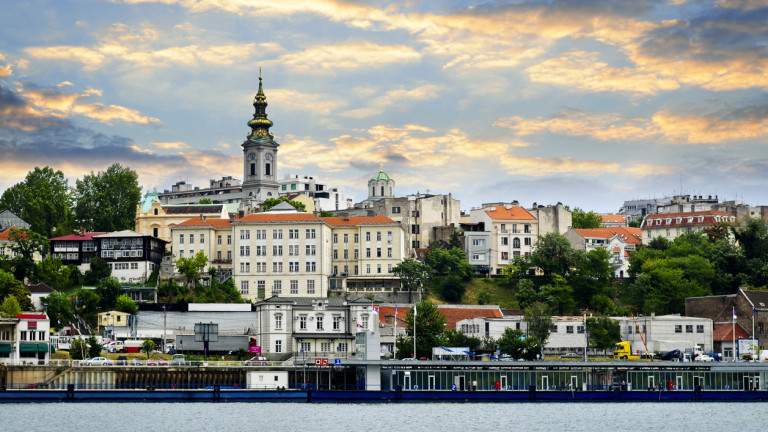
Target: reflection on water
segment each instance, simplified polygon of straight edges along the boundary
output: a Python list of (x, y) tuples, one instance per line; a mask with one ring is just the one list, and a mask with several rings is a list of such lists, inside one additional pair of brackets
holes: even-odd
[[(766, 404), (760, 403), (461, 403), (362, 404), (246, 403), (53, 403), (49, 404), (0, 404), (0, 417), (3, 431), (102, 431), (117, 430), (156, 431), (212, 431), (235, 430), (262, 431), (418, 431), (480, 431), (503, 430), (534, 431), (566, 431), (669, 430), (723, 431), (728, 430), (757, 431), (760, 413), (766, 409)], [(722, 414), (713, 418), (712, 413)]]

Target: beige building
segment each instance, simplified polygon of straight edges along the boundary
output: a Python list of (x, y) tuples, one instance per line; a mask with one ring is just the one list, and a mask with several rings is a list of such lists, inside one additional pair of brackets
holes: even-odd
[(501, 274), (502, 268), (506, 266), (517, 256), (529, 255), (532, 251), (538, 232), (538, 221), (529, 211), (520, 206), (496, 206), (492, 205), (477, 209), (472, 209), (470, 215), (471, 223), (484, 225), (484, 230), (491, 233), (482, 249), (488, 248), (490, 272), (494, 274)]
[(392, 268), (402, 262), (405, 256), (405, 232), (402, 225), (382, 215), (368, 217), (327, 217), (322, 219), (332, 227), (332, 273), (330, 285), (332, 291), (397, 291), (400, 287), (400, 279), (392, 273)]
[(202, 251), (208, 259), (206, 267), (215, 267), (220, 270), (232, 269), (232, 259), (233, 235), (232, 226), (229, 219), (211, 219), (203, 217), (190, 219), (171, 228), (173, 240), (172, 249), (174, 260), (182, 257), (189, 258)]
[(722, 223), (727, 223), (731, 224), (736, 223), (736, 217), (722, 211), (695, 211), (697, 212), (655, 214), (646, 216), (641, 225), (643, 241), (648, 242), (655, 238), (660, 237), (672, 241), (679, 236), (686, 233), (699, 232), (708, 226), (712, 226)]
[[(135, 232), (156, 237), (172, 243), (172, 228), (188, 220), (192, 217), (201, 217), (225, 219), (229, 218), (229, 208), (223, 204), (192, 204), (164, 205), (160, 203), (156, 192), (149, 192), (137, 208)], [(231, 205), (237, 208), (237, 203)]]

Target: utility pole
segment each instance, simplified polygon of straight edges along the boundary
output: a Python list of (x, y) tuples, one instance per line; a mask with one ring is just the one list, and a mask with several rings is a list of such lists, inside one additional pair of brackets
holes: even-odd
[(163, 339), (162, 344), (163, 354), (167, 353), (166, 352), (166, 328), (167, 322), (166, 305), (163, 305), (164, 317), (164, 322)]

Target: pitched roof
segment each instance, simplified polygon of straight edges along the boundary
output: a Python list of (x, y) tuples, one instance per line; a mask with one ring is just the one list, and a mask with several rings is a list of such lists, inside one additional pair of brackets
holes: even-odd
[(534, 216), (524, 208), (520, 206), (514, 206), (509, 208), (503, 207), (497, 207), (493, 210), (488, 210), (484, 211), (493, 219), (496, 220), (537, 220)]
[(601, 227), (603, 228), (581, 229), (573, 229), (584, 238), (611, 238), (615, 235), (621, 237), (626, 243), (633, 244), (642, 244), (642, 232), (640, 228), (624, 227)]
[(80, 233), (72, 234), (65, 236), (54, 238), (49, 239), (49, 241), (90, 241), (95, 239), (93, 237), (103, 235), (108, 233), (104, 232), (87, 232), (85, 233)]
[(323, 220), (309, 213), (268, 213), (258, 213), (245, 216), (234, 221), (235, 224), (240, 223), (254, 222), (259, 223), (299, 222), (323, 222)]
[(599, 216), (603, 219), (603, 223), (626, 223), (626, 216), (624, 215), (601, 214), (600, 214)]
[(405, 305), (401, 306), (399, 305), (397, 306), (379, 306), (379, 322), (387, 324), (394, 325), (394, 318), (396, 313), (398, 326), (403, 326), (405, 322), (407, 313), (412, 307), (412, 305)]
[(744, 290), (743, 288), (742, 291), (747, 298), (752, 302), (753, 306), (757, 309), (763, 309), (768, 308), (768, 291)]
[(163, 211), (168, 215), (175, 214), (220, 214), (224, 205), (222, 204), (194, 204), (192, 205), (166, 205), (162, 206)]
[[(730, 341), (734, 340), (732, 331), (733, 325), (732, 323), (713, 323), (713, 341)], [(736, 339), (743, 338), (750, 338), (750, 335), (748, 333), (738, 322), (735, 326)]]
[(383, 215), (378, 215), (374, 216), (354, 217), (321, 217), (321, 219), (333, 226), (352, 226), (372, 224), (396, 224), (397, 222)]
[(31, 285), (27, 285), (26, 287), (29, 292), (32, 293), (48, 294), (53, 292), (54, 291), (51, 287), (44, 283), (37, 283), (39, 284)]
[(612, 238), (615, 234), (606, 228), (592, 228), (590, 229), (574, 229), (577, 233), (586, 238)]
[[(642, 225), (643, 229), (667, 227), (704, 226), (714, 225), (718, 223), (715, 217), (720, 218), (720, 222), (730, 222), (720, 216), (730, 217), (734, 216), (722, 211), (699, 211), (697, 212), (674, 213), (649, 215), (644, 218)], [(676, 220), (680, 218), (680, 223)], [(689, 223), (689, 218), (693, 219)], [(654, 221), (659, 222), (651, 224)], [(698, 220), (701, 216), (701, 221)]]
[(136, 237), (148, 237), (150, 236), (131, 230), (123, 230), (121, 231), (111, 232), (98, 235), (94, 236), (100, 238), (113, 238)]
[(223, 228), (227, 228), (231, 227), (231, 223), (229, 219), (210, 219), (206, 218), (205, 220), (198, 218), (193, 218), (180, 223), (174, 227), (200, 227)]
[(476, 318), (501, 318), (503, 315), (499, 306), (485, 306), (473, 305), (469, 306), (459, 305), (438, 305), (438, 310), (446, 316), (447, 329), (455, 329), (457, 322), (465, 319)]

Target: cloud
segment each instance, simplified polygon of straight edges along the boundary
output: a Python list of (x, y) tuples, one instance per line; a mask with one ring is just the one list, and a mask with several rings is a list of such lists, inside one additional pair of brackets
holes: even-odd
[(365, 42), (363, 43), (353, 43), (334, 45), (318, 45), (301, 52), (284, 55), (277, 61), (296, 71), (303, 72), (322, 72), (329, 73), (339, 69), (353, 69), (373, 67), (394, 63), (405, 63), (420, 59), (420, 54), (412, 48), (404, 45), (381, 45)]
[(316, 93), (306, 93), (295, 90), (287, 89), (270, 89), (268, 92), (268, 99), (269, 103), (281, 107), (281, 109), (312, 111), (312, 112), (327, 115), (333, 113), (347, 105), (346, 101), (340, 99), (335, 95)]
[(155, 142), (150, 144), (160, 149), (167, 150), (185, 150), (190, 148), (190, 146), (183, 142)]
[(710, 144), (718, 144), (733, 141), (744, 141), (768, 138), (768, 104), (738, 107), (728, 107), (708, 112), (681, 113), (670, 110), (664, 110), (656, 113), (653, 117), (653, 122), (666, 137), (675, 142), (689, 144), (705, 143)]
[[(433, 84), (426, 84), (410, 89), (395, 89), (387, 91), (384, 95), (374, 98), (370, 102), (368, 107), (358, 108), (345, 111), (340, 114), (341, 116), (355, 118), (363, 118), (375, 116), (384, 112), (384, 108), (388, 107), (400, 110), (406, 110), (411, 107), (413, 102), (433, 99), (437, 97), (441, 87)], [(364, 94), (368, 92), (357, 88), (358, 93)], [(371, 92), (376, 91), (370, 88)]]
[(117, 121), (144, 125), (161, 123), (158, 119), (142, 115), (139, 111), (116, 105), (105, 105), (101, 103), (84, 103), (90, 97), (102, 95), (99, 90), (89, 89), (82, 93), (68, 93), (56, 88), (42, 88), (30, 83), (16, 83), (20, 90), (20, 95), (37, 111), (51, 117), (65, 118), (71, 115), (80, 115), (107, 124), (113, 124)]
[(536, 177), (540, 177), (563, 174), (577, 174), (585, 176), (599, 176), (611, 173), (616, 173), (620, 171), (621, 165), (617, 163), (607, 162), (595, 160), (585, 160), (581, 161), (566, 157), (547, 158), (539, 157), (523, 157), (511, 155), (502, 155), (500, 158), (500, 164), (504, 167), (510, 175), (522, 175)]
[(598, 61), (599, 54), (595, 52), (572, 51), (564, 54), (557, 58), (549, 59), (526, 69), (531, 81), (575, 88), (590, 92), (617, 91), (646, 94), (654, 94), (660, 91), (676, 90), (680, 87), (676, 80), (662, 76), (657, 72), (640, 68), (612, 68), (606, 63)]
[(12, 75), (12, 70), (11, 65), (8, 65), (4, 66), (0, 66), (0, 78), (3, 78), (8, 77)]

